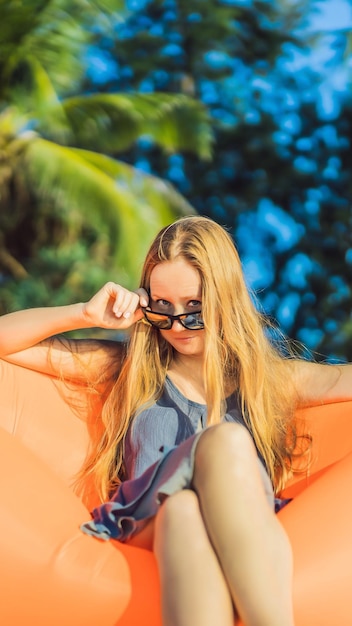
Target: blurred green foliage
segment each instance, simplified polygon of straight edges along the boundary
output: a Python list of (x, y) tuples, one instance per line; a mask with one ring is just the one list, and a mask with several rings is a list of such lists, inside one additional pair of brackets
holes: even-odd
[(183, 94), (93, 93), (83, 89), (87, 50), (96, 32), (113, 32), (114, 25), (128, 14), (124, 2), (103, 0), (78, 0), (24, 1), (0, 2), (2, 25), (0, 36), (0, 312), (37, 305), (57, 304), (88, 298), (108, 278), (136, 288), (144, 254), (151, 239), (159, 229), (177, 216), (194, 212), (193, 208), (171, 184), (118, 160), (118, 153), (131, 147), (142, 134), (146, 134), (166, 152), (189, 149), (200, 158), (210, 158), (212, 135), (205, 105)]

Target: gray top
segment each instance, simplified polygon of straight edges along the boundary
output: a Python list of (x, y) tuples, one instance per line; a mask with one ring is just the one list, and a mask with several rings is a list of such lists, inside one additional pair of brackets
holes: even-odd
[[(150, 518), (156, 514), (160, 505), (166, 497), (183, 489), (192, 488), (195, 448), (203, 430), (206, 426), (207, 413), (206, 405), (191, 401), (182, 395), (167, 377), (161, 398), (154, 405), (141, 411), (132, 422), (126, 437), (124, 454), (126, 478), (106, 503), (99, 506), (92, 511), (92, 520), (83, 524), (80, 528), (88, 534), (104, 539), (114, 538), (123, 542), (142, 530)], [(224, 421), (237, 422), (245, 426), (239, 405), (238, 394), (234, 393), (227, 400), (227, 408)], [(258, 462), (265, 492), (271, 506), (275, 506), (273, 489), (268, 475), (259, 457)]]
[[(125, 442), (124, 459), (126, 474), (126, 478), (131, 479), (136, 478), (157, 461), (161, 459), (166, 448), (177, 446), (193, 434), (202, 430), (206, 427), (207, 409), (206, 405), (189, 400), (176, 388), (169, 377), (167, 377), (162, 395), (154, 405), (141, 411), (134, 419), (128, 431)], [(238, 422), (246, 427), (241, 410), (238, 394), (234, 392), (227, 400), (227, 409), (223, 421)]]

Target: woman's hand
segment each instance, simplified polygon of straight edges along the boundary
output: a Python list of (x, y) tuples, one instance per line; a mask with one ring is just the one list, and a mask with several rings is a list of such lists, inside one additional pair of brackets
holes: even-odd
[[(54, 336), (78, 329), (99, 328), (122, 330), (127, 329), (143, 317), (141, 306), (147, 306), (149, 300), (147, 292), (142, 288), (132, 292), (110, 281), (104, 286), (87, 302), (60, 306), (35, 308), (17, 311), (0, 317), (0, 357), (24, 367), (55, 375), (61, 375), (76, 380), (86, 379), (88, 370), (95, 379), (96, 372), (106, 367), (106, 363), (111, 360), (111, 350), (104, 344), (99, 351), (98, 341), (91, 340), (71, 339), (64, 343)], [(76, 341), (77, 349), (72, 349)], [(81, 358), (76, 359), (78, 351)], [(78, 344), (84, 348), (78, 350)]]
[(85, 320), (88, 326), (110, 329), (127, 329), (143, 317), (141, 307), (147, 306), (149, 300), (148, 293), (142, 288), (135, 291), (131, 291), (113, 282), (107, 282), (87, 303), (83, 304), (82, 313)]

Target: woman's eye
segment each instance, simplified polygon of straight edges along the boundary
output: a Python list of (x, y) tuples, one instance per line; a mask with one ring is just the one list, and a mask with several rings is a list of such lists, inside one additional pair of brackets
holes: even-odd
[(159, 307), (166, 308), (170, 307), (170, 303), (166, 300), (160, 299), (156, 301), (157, 306)]
[(189, 307), (192, 308), (200, 309), (201, 307), (201, 302), (198, 300), (191, 300), (188, 304)]

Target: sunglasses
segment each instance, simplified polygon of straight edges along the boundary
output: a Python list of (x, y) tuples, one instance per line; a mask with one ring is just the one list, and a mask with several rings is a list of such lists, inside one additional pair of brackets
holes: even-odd
[(162, 330), (169, 330), (172, 328), (174, 321), (179, 321), (183, 327), (189, 330), (200, 330), (204, 329), (204, 323), (201, 314), (201, 310), (193, 313), (186, 313), (177, 315), (173, 315), (155, 312), (149, 309), (149, 307), (144, 307), (142, 310), (146, 321), (151, 325)]

